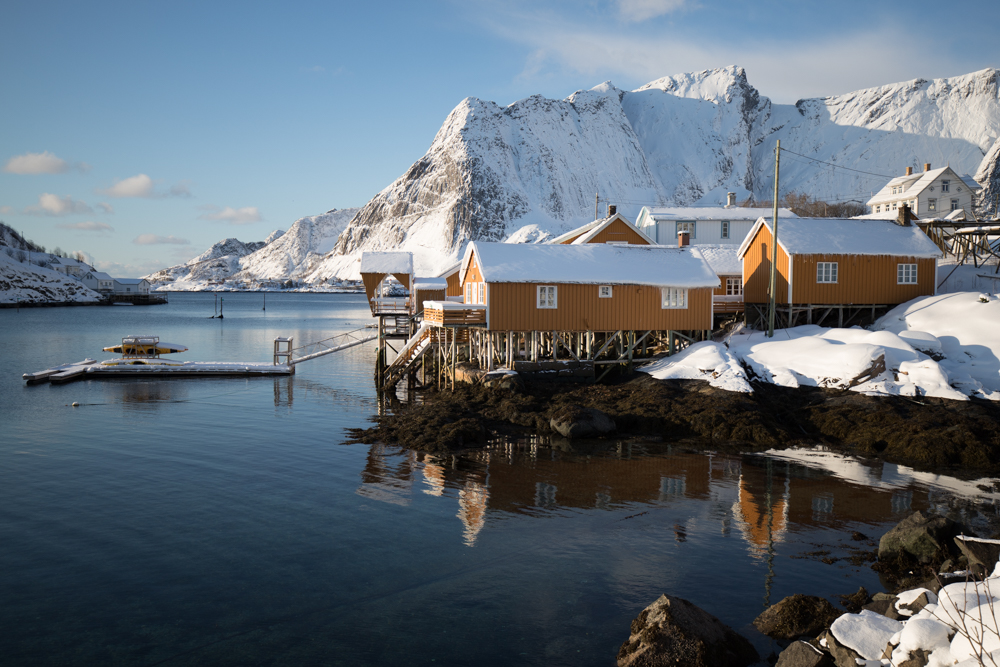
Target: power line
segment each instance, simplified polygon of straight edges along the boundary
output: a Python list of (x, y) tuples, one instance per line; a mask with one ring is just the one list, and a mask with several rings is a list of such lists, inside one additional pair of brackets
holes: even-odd
[(892, 176), (859, 170), (846, 167), (832, 163), (820, 160), (782, 148), (783, 152), (792, 154), (811, 161), (827, 165), (836, 168), (883, 178), (891, 179), (896, 177)]

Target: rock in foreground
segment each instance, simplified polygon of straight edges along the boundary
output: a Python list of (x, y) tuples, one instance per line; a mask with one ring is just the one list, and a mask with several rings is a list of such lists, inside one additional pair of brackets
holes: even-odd
[(841, 613), (827, 600), (814, 596), (796, 594), (785, 598), (767, 609), (753, 621), (754, 626), (762, 633), (776, 639), (794, 639), (804, 636), (814, 637), (827, 628)]
[(664, 594), (644, 610), (632, 621), (630, 638), (622, 645), (617, 658), (617, 667), (655, 667), (660, 666), (683, 667), (744, 667), (758, 660), (759, 656), (749, 641), (708, 613), (686, 600)]
[(879, 545), (879, 560), (900, 560), (913, 562), (925, 565), (938, 565), (950, 556), (954, 546), (953, 539), (963, 531), (963, 527), (948, 518), (923, 512), (916, 512), (898, 524), (881, 538)]

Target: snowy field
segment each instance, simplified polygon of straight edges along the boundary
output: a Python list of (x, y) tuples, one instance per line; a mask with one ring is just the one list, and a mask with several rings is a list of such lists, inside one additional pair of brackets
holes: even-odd
[(100, 294), (85, 287), (81, 282), (58, 272), (27, 263), (22, 263), (0, 252), (0, 303), (81, 302), (97, 302), (102, 298)]
[(809, 325), (776, 331), (772, 340), (764, 332), (741, 330), (721, 343), (709, 341), (698, 343), (678, 354), (649, 364), (641, 369), (659, 379), (700, 379), (725, 390), (750, 393), (752, 379), (788, 387), (811, 386), (848, 390), (874, 395), (929, 396), (961, 400), (973, 397), (1000, 400), (1000, 299), (995, 295), (973, 292), (963, 292), (919, 298), (897, 307), (875, 323), (871, 330), (855, 327), (847, 329)]

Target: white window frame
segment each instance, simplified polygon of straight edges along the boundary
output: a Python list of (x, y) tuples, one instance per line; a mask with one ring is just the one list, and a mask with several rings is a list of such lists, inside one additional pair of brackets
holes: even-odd
[(730, 239), (730, 221), (724, 219), (721, 223), (721, 239)]
[(482, 304), (486, 304), (485, 293), (485, 283), (480, 281), (478, 289), (478, 302), (476, 303)]
[(557, 286), (551, 285), (536, 285), (536, 307), (540, 309), (556, 309), (558, 306), (558, 291)]
[(473, 303), (472, 297), (473, 291), (473, 287), (474, 283), (470, 282), (466, 282), (466, 287), (465, 302), (470, 304)]
[(958, 199), (952, 199), (951, 202), (951, 211), (955, 211), (959, 209), (960, 208)]
[(838, 283), (838, 262), (817, 262), (816, 282), (819, 284), (834, 284)]
[(677, 221), (675, 224), (675, 233), (674, 238), (676, 239), (681, 231), (687, 230), (689, 233), (689, 241), (696, 239), (696, 221)]
[(928, 200), (928, 210), (931, 211), (935, 211), (937, 210), (936, 206), (937, 202), (937, 198), (931, 198), (929, 199)]
[(879, 213), (881, 212), (880, 209), (881, 208), (880, 205), (876, 205), (875, 208), (875, 213)]
[(662, 309), (688, 309), (688, 290), (685, 288), (671, 287), (663, 287), (661, 290), (661, 305)]
[(918, 283), (918, 265), (915, 263), (899, 263), (897, 266), (897, 284), (914, 285)]
[(743, 296), (743, 281), (742, 277), (726, 277), (726, 296)]
[(941, 192), (950, 192), (950, 181), (948, 180), (942, 180), (941, 183)]
[(599, 285), (599, 298), (612, 298), (613, 294), (612, 286), (608, 285)]

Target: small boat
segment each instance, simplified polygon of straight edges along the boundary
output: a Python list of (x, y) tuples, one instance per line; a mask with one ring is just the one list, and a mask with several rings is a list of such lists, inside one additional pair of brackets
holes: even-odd
[(167, 354), (184, 352), (189, 349), (185, 345), (161, 342), (158, 337), (145, 335), (141, 336), (132, 335), (123, 337), (121, 344), (105, 347), (103, 351), (121, 354), (125, 357), (155, 357), (161, 354)]

